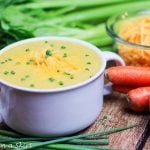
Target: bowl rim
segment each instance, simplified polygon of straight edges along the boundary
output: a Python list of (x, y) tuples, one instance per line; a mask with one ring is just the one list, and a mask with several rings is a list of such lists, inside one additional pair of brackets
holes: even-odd
[(36, 93), (49, 93), (62, 92), (71, 90), (82, 87), (83, 86), (87, 86), (85, 85), (89, 84), (95, 80), (103, 74), (106, 64), (106, 59), (105, 59), (101, 50), (102, 49), (97, 48), (97, 47), (90, 43), (79, 39), (67, 37), (59, 36), (46, 36), (42, 37), (38, 37), (30, 38), (16, 42), (5, 47), (0, 51), (0, 55), (6, 51), (11, 50), (11, 48), (27, 43), (38, 41), (53, 40), (64, 40), (70, 42), (74, 42), (74, 43), (82, 45), (89, 48), (97, 54), (101, 61), (99, 70), (90, 78), (84, 81), (71, 85), (65, 86), (66, 87), (56, 88), (43, 88), (45, 89), (36, 88), (24, 87), (17, 85), (11, 84), (11, 83), (6, 81), (1, 78), (0, 79), (0, 86), (2, 85), (6, 86), (10, 88), (16, 89), (22, 91)]
[[(150, 47), (150, 46), (148, 46), (144, 45), (131, 42), (127, 41), (123, 39), (119, 36), (118, 35), (113, 29), (114, 24), (116, 23), (115, 20), (119, 17), (124, 14), (126, 15), (129, 14), (129, 15), (131, 14), (135, 14), (140, 12), (144, 13), (145, 12), (149, 12), (149, 16), (150, 14), (150, 9), (146, 9), (146, 10), (130, 11), (125, 11), (121, 13), (117, 14), (114, 15), (109, 18), (108, 19), (105, 23), (105, 27), (107, 32), (110, 36), (111, 37), (116, 41), (121, 43), (124, 44), (138, 48), (148, 49), (149, 51)], [(111, 20), (113, 20), (110, 25), (109, 24)]]

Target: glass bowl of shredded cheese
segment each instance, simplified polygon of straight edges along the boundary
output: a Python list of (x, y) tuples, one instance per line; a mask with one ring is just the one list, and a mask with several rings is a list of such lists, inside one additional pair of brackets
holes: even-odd
[(118, 49), (118, 52), (120, 55), (124, 60), (127, 66), (128, 65), (141, 66), (145, 66), (150, 67), (150, 10), (141, 10), (143, 11), (131, 12), (125, 12), (118, 15), (115, 15), (108, 19), (107, 23), (106, 24), (106, 29), (109, 35), (114, 39), (116, 48)]

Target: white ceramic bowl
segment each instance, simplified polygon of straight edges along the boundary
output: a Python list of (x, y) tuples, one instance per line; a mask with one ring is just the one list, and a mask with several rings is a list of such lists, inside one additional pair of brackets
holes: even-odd
[(104, 77), (104, 72), (106, 65), (106, 60), (115, 60), (118, 65), (124, 65), (123, 60), (116, 54), (109, 52), (103, 52), (96, 47), (86, 42), (79, 40), (70, 38), (62, 37), (42, 37), (38, 38), (33, 38), (14, 43), (6, 47), (0, 51), (0, 54), (11, 49), (12, 47), (16, 46), (20, 46), (21, 44), (43, 40), (43, 41), (52, 39), (65, 40), (69, 42), (73, 42), (88, 47), (98, 55), (102, 61), (102, 64), (98, 73), (88, 80), (78, 84), (70, 86), (57, 89), (33, 89), (21, 87), (8, 83), (0, 78), (0, 84), (1, 92), (0, 90), (1, 107), (0, 111), (4, 122), (11, 128), (21, 133), (34, 136), (46, 136), (44, 137), (53, 136), (61, 136), (74, 133), (79, 131), (89, 126), (95, 121), (99, 114), (102, 108), (103, 104), (103, 99)]

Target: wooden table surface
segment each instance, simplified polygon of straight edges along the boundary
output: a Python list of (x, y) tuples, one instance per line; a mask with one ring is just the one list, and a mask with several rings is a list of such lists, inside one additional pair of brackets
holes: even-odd
[[(140, 126), (120, 132), (111, 134), (110, 137), (110, 144), (104, 147), (118, 148), (122, 150), (150, 150), (150, 114), (149, 112), (145, 113), (135, 113), (129, 110), (127, 107), (125, 95), (120, 94), (116, 93), (111, 94), (111, 95), (104, 97), (104, 105), (102, 111), (97, 119), (94, 124), (93, 124), (85, 130), (82, 132), (88, 132), (99, 131), (105, 129), (109, 129), (109, 128), (122, 126), (134, 124), (140, 124)], [(0, 126), (0, 128), (5, 128), (4, 126)]]
[(117, 133), (110, 135), (110, 143), (108, 147), (119, 148), (123, 150), (150, 150), (150, 124), (150, 112), (144, 113), (135, 113), (131, 111), (127, 108), (127, 105), (125, 95), (116, 93), (114, 93), (104, 98), (104, 105), (103, 109), (98, 118), (96, 122), (85, 131), (86, 132), (97, 131), (114, 127), (117, 127), (127, 125), (136, 124), (140, 124), (140, 126)]
[[(150, 136), (149, 137), (146, 142), (143, 149), (146, 150), (150, 150)], [(150, 131), (149, 134), (150, 135)]]

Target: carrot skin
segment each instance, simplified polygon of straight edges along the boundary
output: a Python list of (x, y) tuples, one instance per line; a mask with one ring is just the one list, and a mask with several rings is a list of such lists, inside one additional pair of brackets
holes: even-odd
[(112, 67), (107, 69), (106, 74), (106, 75), (108, 79), (109, 80), (113, 83), (117, 85), (130, 85), (139, 87), (142, 86), (150, 86), (150, 68), (148, 67), (143, 67), (127, 66), (115, 66), (117, 67)]
[(130, 91), (139, 87), (136, 86), (132, 86), (120, 85), (113, 84), (112, 87), (113, 91), (116, 91), (117, 92), (126, 94)]
[(146, 111), (150, 110), (150, 87), (142, 87), (134, 89), (130, 91), (129, 91), (127, 95), (127, 99), (130, 105), (130, 108), (135, 111)]

